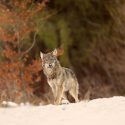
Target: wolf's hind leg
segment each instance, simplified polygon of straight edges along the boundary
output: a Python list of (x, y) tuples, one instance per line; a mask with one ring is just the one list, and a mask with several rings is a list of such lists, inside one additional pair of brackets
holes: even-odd
[(69, 92), (71, 96), (75, 99), (75, 102), (79, 102), (78, 96), (78, 92), (77, 88), (72, 88)]

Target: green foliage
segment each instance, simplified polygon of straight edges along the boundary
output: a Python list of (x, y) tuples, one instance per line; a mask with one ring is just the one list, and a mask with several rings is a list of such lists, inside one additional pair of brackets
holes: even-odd
[[(109, 37), (109, 33), (114, 32), (112, 28), (115, 22), (114, 21), (114, 17), (116, 13), (117, 15), (118, 7), (122, 4), (119, 2), (117, 3), (116, 1), (112, 2), (108, 1), (102, 1), (84, 0), (86, 1), (80, 0), (68, 0), (62, 1), (54, 0), (49, 2), (47, 9), (35, 16), (34, 19), (36, 20), (39, 38), (38, 43), (41, 50), (48, 50), (50, 51), (57, 47), (62, 45), (65, 51), (64, 55), (60, 58), (60, 60), (63, 65), (68, 67), (72, 65), (72, 66), (76, 67), (76, 70), (80, 70), (83, 65), (83, 64), (87, 64), (94, 65), (96, 62), (94, 57), (93, 59), (93, 53), (98, 49), (97, 45), (100, 44), (105, 45), (101, 43), (106, 43), (106, 44), (111, 41), (111, 40), (107, 40)], [(46, 17), (47, 15), (51, 15), (52, 12), (56, 14), (52, 15), (49, 19), (45, 20), (42, 20), (38, 17)], [(116, 40), (112, 40), (113, 41), (112, 42), (116, 41), (115, 43), (117, 44)], [(110, 44), (110, 46), (114, 46), (114, 44)]]
[(52, 23), (50, 22), (44, 22), (40, 24), (39, 29), (40, 27), (39, 34), (40, 38), (45, 44), (45, 45), (51, 49), (53, 49), (57, 44), (56, 30)]

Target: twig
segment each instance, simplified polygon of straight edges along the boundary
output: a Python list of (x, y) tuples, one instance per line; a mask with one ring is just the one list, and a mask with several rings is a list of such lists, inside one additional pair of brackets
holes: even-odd
[(32, 45), (29, 47), (31, 48), (29, 48), (24, 52), (23, 53), (21, 56), (22, 57), (31, 50), (34, 46), (36, 42), (36, 40), (37, 32), (35, 32)]

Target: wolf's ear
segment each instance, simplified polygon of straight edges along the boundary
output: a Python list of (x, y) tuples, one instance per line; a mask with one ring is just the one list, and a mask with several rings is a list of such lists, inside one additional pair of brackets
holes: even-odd
[(63, 55), (64, 51), (64, 49), (62, 48), (57, 48), (59, 49), (55, 49), (52, 53), (53, 55), (57, 57)]
[(57, 49), (56, 49), (51, 53), (55, 56), (59, 55), (58, 54)]
[(43, 55), (44, 55), (41, 51), (40, 54), (41, 59), (43, 59)]

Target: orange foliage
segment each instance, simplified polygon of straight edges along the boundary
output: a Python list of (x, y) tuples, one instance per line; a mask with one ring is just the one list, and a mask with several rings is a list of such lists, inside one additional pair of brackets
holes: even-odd
[[(27, 64), (27, 56), (28, 54), (23, 55), (24, 52), (20, 50), (21, 42), (24, 39), (25, 35), (29, 35), (29, 33), (34, 32), (36, 32), (35, 25), (36, 24), (32, 21), (32, 17), (37, 13), (42, 10), (45, 6), (46, 1), (41, 2), (41, 3), (36, 2), (34, 7), (31, 9), (30, 5), (31, 5), (33, 1), (31, 0), (24, 0), (20, 1), (16, 0), (11, 0), (9, 3), (9, 7), (1, 2), (0, 3), (0, 39), (3, 43), (3, 48), (2, 55), (3, 59), (0, 63), (0, 98), (1, 96), (3, 91), (6, 91), (6, 100), (7, 98), (14, 101), (17, 98), (31, 94), (33, 90), (30, 86), (30, 84), (33, 84), (39, 80), (40, 80), (39, 72), (41, 69), (41, 63), (39, 59), (34, 60), (30, 61), (32, 63), (28, 64), (30, 63)], [(8, 26), (8, 27), (4, 27), (4, 26)], [(11, 27), (11, 29), (7, 28)]]

